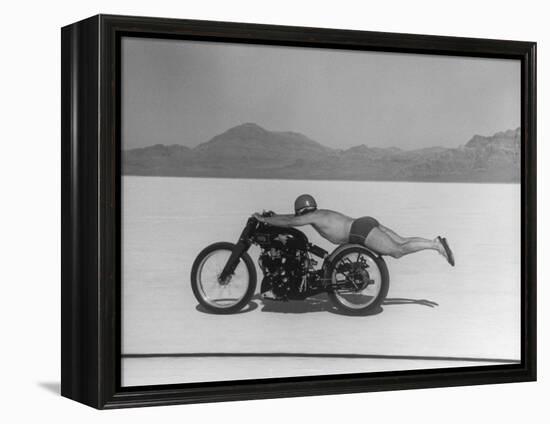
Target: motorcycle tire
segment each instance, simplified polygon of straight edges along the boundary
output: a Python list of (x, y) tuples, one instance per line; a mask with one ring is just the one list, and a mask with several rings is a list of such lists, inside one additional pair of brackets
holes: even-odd
[[(200, 252), (193, 264), (191, 274), (191, 285), (193, 293), (200, 305), (209, 312), (217, 314), (229, 314), (238, 312), (248, 304), (255, 292), (257, 279), (256, 270), (253, 262), (249, 255), (245, 252), (240, 257), (241, 264), (237, 266), (241, 270), (246, 269), (248, 276), (245, 287), (243, 291), (243, 295), (228, 305), (223, 305), (214, 300), (209, 298), (203, 286), (202, 275), (203, 268), (207, 260), (212, 256), (221, 252), (225, 252), (225, 256), (229, 256), (235, 247), (235, 243), (225, 242), (218, 242), (207, 247)], [(217, 281), (210, 284), (216, 286), (216, 282), (220, 289), (224, 287)], [(231, 284), (230, 280), (227, 286)], [(221, 299), (224, 300), (232, 300), (230, 299)]]
[(358, 245), (352, 245), (343, 248), (332, 260), (324, 277), (334, 285), (336, 284), (335, 280), (336, 278), (335, 269), (341, 261), (345, 258), (364, 256), (369, 265), (366, 269), (370, 277), (374, 277), (378, 280), (373, 284), (378, 284), (378, 288), (372, 296), (363, 304), (354, 304), (354, 302), (344, 298), (342, 292), (337, 289), (329, 291), (328, 296), (336, 307), (342, 312), (349, 315), (367, 315), (378, 309), (386, 297), (389, 289), (389, 273), (385, 261), (379, 256), (365, 247)]

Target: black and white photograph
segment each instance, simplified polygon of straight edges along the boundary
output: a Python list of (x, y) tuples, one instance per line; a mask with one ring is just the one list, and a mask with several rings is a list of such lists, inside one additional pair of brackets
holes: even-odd
[(1, 423), (140, 424), (183, 422), (193, 424), (344, 424), (375, 423), (438, 424), (541, 423), (548, 414), (549, 370), (544, 349), (550, 339), (547, 282), (550, 276), (549, 233), (550, 166), (549, 119), (550, 28), (544, 2), (397, 0), (379, 2), (304, 0), (161, 1), (127, 0), (5, 2), (2, 27), (2, 192)]
[(125, 36), (120, 40), (121, 200), (121, 387), (507, 365), (521, 363), (521, 61), (514, 59), (319, 48)]

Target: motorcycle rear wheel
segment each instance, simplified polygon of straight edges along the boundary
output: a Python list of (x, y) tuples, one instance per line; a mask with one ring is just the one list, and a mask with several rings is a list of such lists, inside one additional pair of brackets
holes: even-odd
[(218, 242), (207, 247), (200, 252), (193, 264), (191, 274), (191, 285), (194, 295), (201, 306), (208, 311), (217, 314), (229, 314), (238, 312), (248, 304), (255, 292), (257, 276), (255, 267), (249, 255), (244, 251), (234, 272), (227, 281), (219, 281), (219, 276), (236, 244), (228, 242)]
[[(348, 247), (344, 247), (332, 260), (327, 270), (326, 278), (331, 280), (333, 287), (341, 286), (341, 288), (334, 288), (328, 294), (334, 305), (342, 312), (353, 315), (365, 315), (377, 309), (386, 298), (389, 288), (389, 273), (385, 262), (382, 258), (363, 246), (357, 245), (351, 245)], [(350, 277), (349, 273), (340, 272), (342, 264), (352, 263), (351, 268), (355, 267), (357, 275), (368, 281), (367, 283), (358, 283), (356, 287), (350, 288), (353, 284), (350, 280), (358, 281)]]

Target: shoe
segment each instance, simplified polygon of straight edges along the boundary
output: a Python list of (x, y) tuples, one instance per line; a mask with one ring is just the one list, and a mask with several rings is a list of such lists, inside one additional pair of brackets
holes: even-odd
[(446, 238), (438, 236), (437, 238), (443, 247), (445, 252), (445, 256), (449, 264), (454, 267), (455, 266), (455, 262), (453, 253), (449, 246), (447, 241)]

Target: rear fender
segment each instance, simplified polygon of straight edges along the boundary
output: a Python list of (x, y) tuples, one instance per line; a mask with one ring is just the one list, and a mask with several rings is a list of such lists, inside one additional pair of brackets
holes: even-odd
[(332, 263), (333, 259), (343, 250), (351, 247), (355, 247), (363, 249), (368, 251), (378, 259), (383, 260), (381, 256), (377, 253), (363, 245), (357, 244), (353, 244), (347, 243), (349, 244), (344, 244), (340, 245), (326, 257), (323, 263), (322, 270), (327, 271)]

